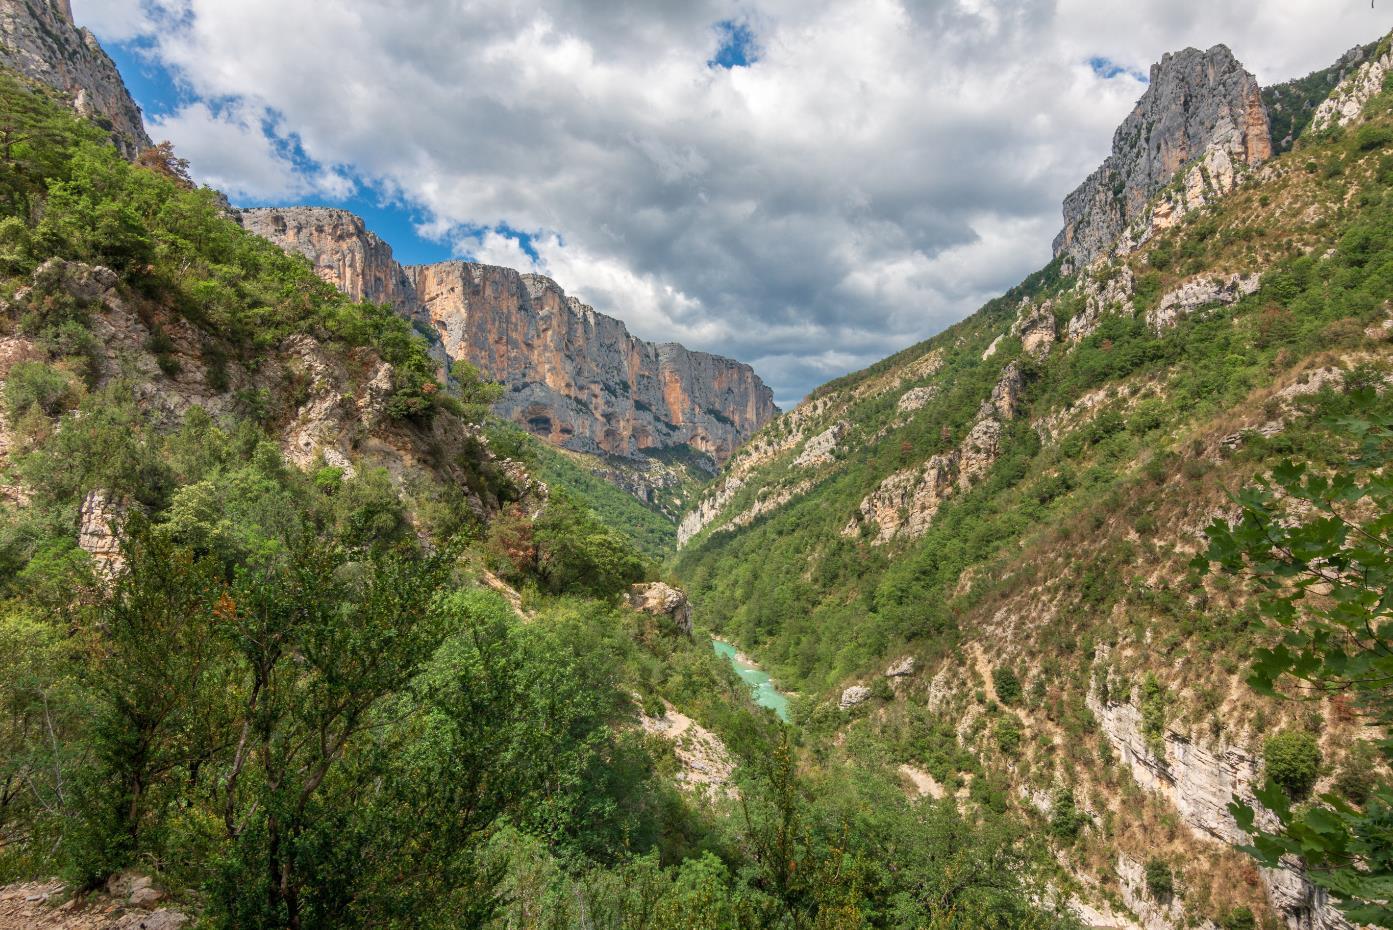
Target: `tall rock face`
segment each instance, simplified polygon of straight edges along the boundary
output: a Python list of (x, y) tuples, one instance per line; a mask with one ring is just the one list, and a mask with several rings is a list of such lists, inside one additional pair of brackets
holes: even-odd
[(71, 96), (75, 110), (112, 132), (113, 140), (128, 158), (152, 144), (145, 130), (140, 109), (130, 95), (115, 65), (89, 30), (75, 26), (69, 0), (0, 0), (0, 63)]
[(388, 245), (366, 229), (362, 219), (339, 209), (300, 208), (244, 210), (242, 220), (249, 230), (309, 258), (320, 275), (356, 298), (390, 303), (415, 323), (437, 334), (450, 360), (467, 360), (509, 389), (496, 410), (552, 444), (584, 452), (630, 458), (686, 446), (722, 464), (741, 443), (777, 414), (770, 391), (748, 365), (673, 344), (656, 345), (634, 338), (622, 323), (570, 297), (550, 278), (460, 260), (405, 268), (396, 262)]
[(1111, 249), (1159, 192), (1169, 184), (1187, 163), (1205, 158), (1211, 175), (1214, 168), (1231, 176), (1217, 183), (1231, 185), (1233, 172), (1258, 166), (1273, 155), (1269, 124), (1258, 83), (1225, 46), (1218, 45), (1204, 52), (1191, 48), (1167, 55), (1150, 70), (1150, 86), (1114, 135), (1112, 152), (1102, 166), (1064, 200), (1064, 228), (1054, 242), (1054, 255), (1067, 255), (1083, 266)]

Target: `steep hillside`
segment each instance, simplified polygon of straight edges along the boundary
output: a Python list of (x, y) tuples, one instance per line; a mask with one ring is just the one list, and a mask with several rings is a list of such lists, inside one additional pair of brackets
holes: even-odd
[(1355, 389), (1384, 384), (1393, 368), (1393, 95), (1386, 81), (1387, 39), (1317, 109), (1292, 151), (1268, 160), (1267, 120), (1253, 82), (1224, 49), (1168, 56), (1118, 137), (1108, 163), (1068, 200), (1059, 260), (960, 324), (875, 366), (827, 385), (755, 436), (683, 520), (676, 570), (706, 624), (756, 657), (800, 697), (794, 715), (829, 756), (852, 766), (902, 768), (908, 789), (958, 795), (967, 807), (1022, 810), (1049, 835), (1071, 891), (1092, 902), (1097, 926), (1349, 926), (1295, 867), (1263, 871), (1229, 846), (1244, 837), (1226, 807), (1257, 788), (1269, 735), (1320, 749), (1323, 786), (1367, 767), (1368, 732), (1338, 699), (1298, 705), (1262, 699), (1242, 683), (1252, 654), (1272, 639), (1241, 586), (1196, 576), (1189, 565), (1211, 520), (1235, 512), (1230, 493), (1288, 457), (1334, 467), (1345, 454), (1316, 423), (1350, 409)]
[(131, 157), (152, 144), (145, 130), (140, 111), (122, 81), (115, 66), (91, 32), (75, 25), (69, 0), (0, 0), (0, 64), (65, 93), (78, 113), (90, 117), (107, 132), (124, 155)]

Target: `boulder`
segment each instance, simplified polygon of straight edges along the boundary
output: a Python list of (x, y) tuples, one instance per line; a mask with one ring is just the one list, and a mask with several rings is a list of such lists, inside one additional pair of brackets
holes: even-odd
[(663, 582), (649, 582), (632, 585), (627, 593), (627, 603), (631, 609), (655, 616), (668, 618), (677, 630), (686, 635), (690, 635), (692, 631), (690, 604), (685, 593)]
[(839, 703), (840, 709), (845, 710), (855, 707), (869, 700), (872, 694), (870, 688), (860, 685), (855, 685), (847, 688), (843, 691)]
[(890, 678), (905, 677), (910, 675), (914, 672), (916, 665), (915, 657), (909, 656), (901, 658), (890, 665), (885, 672), (885, 676)]

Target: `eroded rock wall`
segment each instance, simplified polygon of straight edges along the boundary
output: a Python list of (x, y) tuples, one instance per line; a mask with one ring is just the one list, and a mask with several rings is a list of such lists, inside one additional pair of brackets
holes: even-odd
[(311, 260), (319, 274), (355, 298), (387, 303), (439, 339), (442, 357), (468, 361), (508, 388), (496, 411), (553, 444), (583, 452), (632, 458), (669, 448), (688, 447), (720, 464), (778, 412), (770, 391), (748, 365), (674, 344), (654, 344), (635, 338), (622, 323), (569, 296), (551, 278), (462, 260), (406, 267), (397, 264), (388, 245), (365, 228), (362, 219), (341, 210), (296, 207), (244, 211), (246, 228)]
[(1136, 218), (1140, 217), (1153, 197), (1165, 189), (1188, 163), (1203, 158), (1210, 166), (1204, 174), (1228, 173), (1222, 184), (1232, 187), (1237, 172), (1260, 165), (1272, 155), (1269, 123), (1256, 79), (1237, 60), (1226, 46), (1218, 45), (1204, 52), (1191, 48), (1167, 55), (1151, 69), (1149, 87), (1114, 136), (1111, 155), (1064, 203), (1064, 228), (1053, 244), (1055, 255), (1068, 255), (1083, 266), (1109, 251)]

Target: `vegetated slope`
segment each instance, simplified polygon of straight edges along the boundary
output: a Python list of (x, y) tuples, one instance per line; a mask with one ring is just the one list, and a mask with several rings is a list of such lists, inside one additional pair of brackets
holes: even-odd
[(910, 804), (893, 781), (800, 763), (798, 750), (703, 639), (690, 636), (686, 599), (661, 584), (625, 539), (503, 452), (516, 437), (488, 418), (482, 381), (440, 382), (428, 345), (399, 314), (350, 299), (317, 277), (309, 265), (243, 230), (215, 191), (195, 189), (169, 150), (144, 151), (132, 164), (57, 97), (0, 70), (0, 103), (15, 139), (0, 179), (0, 445), (0, 882), (0, 915), (30, 926), (251, 928), (640, 926), (663, 930), (691, 927), (1072, 927), (1046, 895), (1042, 853), (1008, 816), (964, 816), (948, 805)]
[(1045, 826), (1080, 895), (1122, 914), (1150, 926), (1278, 918), (1294, 926), (1341, 927), (1344, 920), (1293, 871), (1262, 872), (1228, 846), (1242, 837), (1225, 807), (1260, 781), (1266, 736), (1322, 753), (1321, 784), (1357, 785), (1369, 778), (1369, 754), (1354, 716), (1337, 700), (1294, 706), (1259, 699), (1242, 684), (1251, 650), (1270, 641), (1246, 597), (1222, 581), (1202, 580), (1188, 567), (1210, 520), (1233, 511), (1227, 494), (1288, 456), (1332, 467), (1343, 457), (1314, 423), (1348, 408), (1351, 390), (1383, 386), (1389, 374), (1393, 264), (1393, 94), (1386, 82), (1389, 41), (1381, 42), (1290, 152), (1214, 185), (1213, 149), (1197, 154), (1096, 263), (1075, 269), (1063, 258), (939, 336), (821, 389), (754, 437), (684, 520), (675, 570), (712, 629), (738, 642), (802, 695), (794, 714), (831, 755), (860, 766), (911, 766), (916, 779), (980, 807), (1022, 810)]

